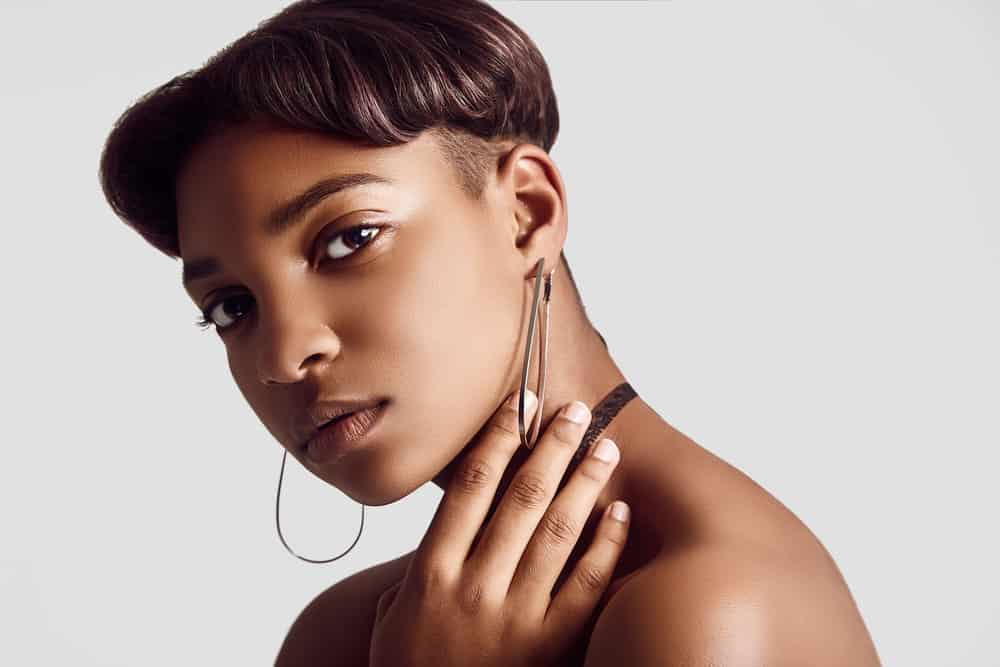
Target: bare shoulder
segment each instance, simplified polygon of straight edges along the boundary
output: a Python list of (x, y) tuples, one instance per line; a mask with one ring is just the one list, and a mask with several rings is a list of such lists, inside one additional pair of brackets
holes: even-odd
[(724, 664), (734, 667), (765, 664), (853, 665), (871, 667), (880, 665), (876, 649), (842, 577), (820, 544), (797, 544), (787, 550), (762, 551), (758, 545), (730, 544), (702, 544), (659, 558), (625, 583), (603, 610), (593, 630), (583, 665), (589, 667), (626, 664), (638, 667), (667, 664)]
[(379, 596), (403, 577), (414, 552), (412, 551), (395, 559), (374, 565), (351, 575), (329, 587), (314, 598), (297, 617), (286, 636), (275, 661), (275, 667), (314, 666), (320, 664), (336, 664), (345, 667), (367, 667), (369, 642)]

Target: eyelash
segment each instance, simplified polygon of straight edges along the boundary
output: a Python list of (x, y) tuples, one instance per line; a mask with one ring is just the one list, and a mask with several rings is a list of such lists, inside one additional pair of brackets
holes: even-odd
[[(360, 224), (345, 229), (331, 236), (323, 245), (324, 249), (337, 238), (362, 229), (378, 229), (378, 232), (368, 237), (364, 243), (356, 248), (352, 253), (341, 258), (332, 258), (323, 261), (339, 262), (356, 255), (372, 245), (377, 238), (383, 234), (383, 225)], [(196, 320), (195, 325), (204, 330), (214, 327), (221, 332), (237, 325), (242, 318), (238, 318), (234, 323), (220, 328), (210, 319), (210, 313), (219, 305), (226, 302), (230, 297), (224, 297), (211, 303), (201, 312), (201, 316)]]

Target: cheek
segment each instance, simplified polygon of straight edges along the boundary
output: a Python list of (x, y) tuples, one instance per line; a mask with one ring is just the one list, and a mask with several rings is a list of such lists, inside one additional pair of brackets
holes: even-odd
[(366, 321), (370, 327), (366, 332), (372, 346), (363, 354), (380, 367), (370, 369), (369, 377), (382, 390), (397, 397), (396, 422), (401, 428), (391, 437), (406, 445), (395, 450), (393, 464), (380, 471), (382, 481), (392, 486), (389, 477), (406, 474), (414, 479), (397, 479), (399, 490), (406, 488), (415, 480), (426, 481), (453, 458), (492, 414), (519, 366), (517, 347), (523, 319), (523, 282), (511, 274), (511, 266), (502, 266), (503, 258), (472, 242), (445, 248), (439, 243), (419, 244), (424, 248), (435, 248), (435, 253), (393, 258), (393, 272), (400, 271), (390, 290), (388, 283)]
[(504, 366), (515, 343), (520, 316), (520, 282), (508, 254), (500, 253), (497, 241), (481, 230), (492, 223), (469, 214), (468, 218), (426, 223), (404, 230), (392, 255), (377, 273), (379, 284), (371, 293), (380, 295), (366, 318), (374, 329), (368, 332), (379, 339), (390, 338), (383, 350), (397, 355), (407, 370), (406, 382), (421, 381), (412, 374), (420, 372), (442, 382), (473, 376), (482, 381), (506, 372)]
[[(454, 232), (449, 235), (439, 234), (433, 239), (407, 245), (424, 249), (393, 262), (393, 273), (399, 272), (391, 287), (379, 293), (389, 296), (378, 303), (378, 338), (390, 337), (382, 351), (398, 355), (398, 364), (406, 386), (434, 386), (427, 398), (429, 403), (457, 405), (469, 396), (475, 404), (483, 400), (490, 401), (507, 376), (515, 350), (521, 318), (522, 285), (503, 257), (479, 237)], [(452, 222), (452, 229), (472, 226), (472, 222)]]

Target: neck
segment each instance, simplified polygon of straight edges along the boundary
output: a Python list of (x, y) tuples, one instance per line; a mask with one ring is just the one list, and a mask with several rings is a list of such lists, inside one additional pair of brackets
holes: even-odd
[[(621, 451), (620, 461), (599, 495), (574, 549), (577, 554), (588, 548), (598, 522), (607, 506), (616, 500), (624, 500), (630, 506), (632, 518), (626, 547), (615, 574), (626, 574), (651, 559), (665, 540), (661, 518), (650, 512), (653, 499), (662, 495), (660, 477), (674, 430), (637, 395), (620, 407), (609, 422), (588, 432), (586, 439), (593, 442), (605, 437), (612, 439)], [(593, 411), (616, 387), (628, 381), (611, 357), (609, 351), (577, 303), (574, 291), (568, 284), (564, 273), (557, 270), (553, 278), (545, 390), (538, 443), (544, 435), (548, 425), (562, 407), (574, 400), (581, 400), (591, 408), (595, 425), (598, 417)], [(521, 446), (506, 469), (483, 526), (487, 525), (519, 467), (532, 453)], [(536, 389), (541, 337), (537, 321), (527, 387)], [(457, 463), (465, 453), (465, 449), (432, 480), (444, 491)], [(521, 364), (513, 364), (518, 367), (511, 372), (502, 398), (520, 388)], [(572, 460), (559, 485), (560, 491), (572, 475), (577, 463)], [(518, 347), (522, 355), (527, 335), (527, 313)], [(530, 293), (526, 309), (530, 311)], [(530, 429), (530, 420), (524, 425)]]

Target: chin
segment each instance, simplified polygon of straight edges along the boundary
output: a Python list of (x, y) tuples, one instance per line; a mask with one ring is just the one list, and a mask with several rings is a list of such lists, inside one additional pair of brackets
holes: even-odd
[(413, 415), (402, 409), (404, 403), (398, 403), (384, 415), (385, 419), (369, 442), (344, 456), (333, 465), (320, 467), (317, 471), (327, 481), (358, 502), (371, 507), (384, 506), (405, 498), (434, 479), (463, 452), (463, 446), (476, 431), (473, 427), (463, 428), (452, 421), (442, 420), (433, 415), (433, 411), (415, 410)]
[(434, 471), (421, 471), (428, 463), (426, 456), (419, 456), (419, 445), (410, 438), (397, 439), (384, 434), (372, 443), (342, 458), (336, 464), (317, 471), (326, 482), (336, 487), (355, 501), (371, 507), (388, 505), (406, 497), (434, 478)]

